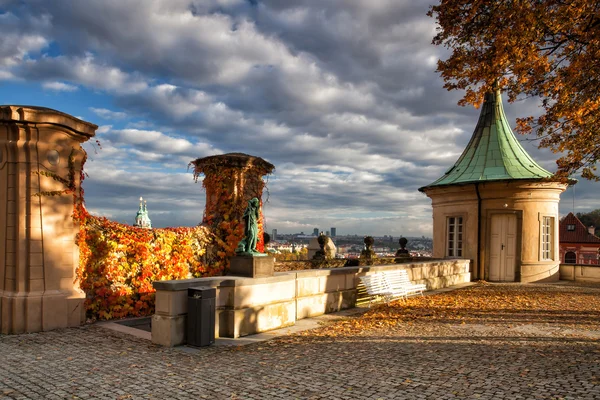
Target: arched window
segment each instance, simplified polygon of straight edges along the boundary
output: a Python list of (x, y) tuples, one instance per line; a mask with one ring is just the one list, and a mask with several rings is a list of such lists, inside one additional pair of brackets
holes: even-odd
[(576, 253), (571, 251), (566, 253), (565, 254), (565, 258), (564, 262), (570, 264), (576, 264), (577, 258)]

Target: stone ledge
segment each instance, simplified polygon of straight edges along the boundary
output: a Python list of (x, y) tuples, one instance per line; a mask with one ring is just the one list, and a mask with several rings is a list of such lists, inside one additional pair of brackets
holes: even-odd
[(285, 275), (277, 275), (269, 277), (256, 278), (242, 277), (229, 276), (227, 277), (229, 280), (222, 282), (221, 286), (233, 286), (237, 287), (242, 286), (251, 286), (261, 284), (275, 283), (280, 282), (294, 280), (296, 276), (289, 274)]
[(429, 290), (447, 287), (451, 285), (462, 284), (470, 281), (470, 274), (467, 269), (471, 260), (461, 259), (426, 261), (407, 264), (393, 264), (358, 267), (347, 267), (319, 270), (307, 270), (276, 273), (274, 277), (256, 278), (234, 277), (218, 277), (191, 279), (183, 281), (165, 281), (155, 282), (154, 286), (158, 291), (155, 319), (157, 324), (153, 326), (153, 342), (169, 346), (185, 343), (184, 330), (187, 319), (187, 288), (201, 285), (217, 287), (216, 322), (216, 334), (220, 337), (238, 337), (292, 325), (299, 319), (333, 312), (354, 307), (359, 293), (357, 286), (361, 275), (377, 273), (389, 270), (405, 269), (409, 271), (409, 275), (420, 279), (412, 279), (416, 283), (425, 283)]

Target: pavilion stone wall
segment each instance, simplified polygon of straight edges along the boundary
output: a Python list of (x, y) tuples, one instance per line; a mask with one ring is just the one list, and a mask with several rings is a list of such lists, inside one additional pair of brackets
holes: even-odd
[[(77, 287), (74, 276), (80, 255), (74, 240), (79, 227), (72, 219), (74, 196), (80, 195), (80, 177), (86, 154), (80, 145), (94, 135), (97, 126), (51, 109), (22, 106), (0, 106), (0, 333), (7, 334), (43, 331), (64, 327), (81, 325), (84, 319), (84, 295)], [(53, 175), (62, 178), (64, 182), (54, 179)]]
[[(427, 189), (427, 195), (432, 199), (433, 215), (433, 258), (445, 258), (447, 240), (446, 225), (448, 216), (463, 216), (464, 235), (462, 256), (474, 260), (471, 271), (474, 279), (490, 280), (490, 270), (491, 222), (492, 216), (498, 214), (515, 214), (518, 220), (515, 282), (559, 281), (559, 258), (558, 225), (559, 218), (558, 207), (561, 193), (566, 189), (566, 185), (558, 182), (526, 180), (479, 183), (479, 190), (481, 198), (481, 210), (478, 216), (478, 198), (475, 184), (456, 185)], [(543, 216), (554, 217), (554, 231), (552, 237), (552, 256), (550, 260), (541, 260), (541, 222)], [(478, 218), (480, 218), (480, 238), (478, 238)], [(477, 263), (477, 247), (480, 246), (479, 262)]]

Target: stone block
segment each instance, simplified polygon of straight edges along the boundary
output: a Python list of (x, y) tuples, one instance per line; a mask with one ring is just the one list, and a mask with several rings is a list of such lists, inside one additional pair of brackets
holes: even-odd
[(345, 290), (331, 293), (327, 293), (326, 302), (325, 313), (331, 313), (336, 312), (354, 307), (356, 303), (357, 293), (355, 289), (348, 289), (350, 290)]
[(258, 257), (248, 256), (235, 256), (230, 259), (230, 266), (229, 275), (256, 278), (269, 277), (274, 275), (274, 257), (270, 256), (262, 256)]
[(436, 263), (437, 264), (430, 265), (426, 267), (421, 267), (422, 275), (422, 279), (424, 279), (442, 276), (443, 274), (441, 270), (440, 265)]
[(42, 302), (42, 330), (46, 331), (68, 327), (68, 315), (67, 300), (65, 294), (58, 292), (43, 295)]
[(253, 285), (249, 284), (234, 287), (233, 309), (238, 309), (267, 304), (276, 303), (284, 301), (293, 300), (296, 295), (296, 283), (293, 278), (288, 280), (269, 283), (257, 284)]
[(591, 282), (600, 282), (600, 268), (597, 266), (591, 266), (577, 265), (574, 269), (574, 280), (578, 281)]
[(302, 319), (322, 315), (326, 313), (327, 294), (323, 293), (321, 294), (317, 294), (305, 297), (297, 298), (296, 317), (298, 319)]
[(12, 330), (12, 316), (11, 299), (7, 297), (0, 296), (0, 334), (9, 334), (13, 333)]
[(25, 315), (26, 332), (39, 332), (43, 330), (42, 323), (43, 318), (42, 313), (42, 298), (41, 294), (36, 296), (35, 295), (31, 295), (26, 298), (25, 306), (26, 310)]
[(11, 310), (10, 317), (11, 318), (10, 325), (10, 334), (18, 334), (26, 332), (25, 309), (25, 298), (21, 296), (16, 296), (8, 298), (9, 306)]
[(297, 298), (297, 306), (296, 311), (298, 319), (313, 317), (354, 307), (356, 302), (356, 290), (352, 289), (326, 293), (299, 298)]
[[(8, 316), (7, 311), (4, 310), (5, 298), (1, 296), (0, 297), (0, 334), (8, 334)], [(5, 329), (5, 324), (6, 326), (6, 332)]]
[(4, 287), (5, 291), (9, 292), (13, 292), (16, 291), (16, 281), (15, 279), (11, 279), (7, 277), (4, 282)]
[(40, 265), (38, 266), (31, 265), (29, 269), (29, 278), (30, 280), (43, 279), (44, 277), (43, 270), (43, 266)]
[(239, 333), (236, 337), (235, 313), (231, 310), (217, 310), (216, 321), (215, 337), (232, 338), (239, 337)]
[[(6, 276), (5, 278), (9, 280), (15, 280), (16, 278), (16, 268), (14, 264), (7, 264), (6, 269)], [(8, 254), (11, 254), (10, 258), (14, 256), (14, 253), (8, 253), (7, 254), (8, 257)]]
[(83, 292), (80, 297), (75, 297), (75, 296), (67, 298), (67, 308), (68, 312), (67, 319), (67, 327), (76, 327), (82, 325), (85, 321), (85, 311), (84, 302), (85, 300)]
[(297, 297), (301, 297), (313, 295), (321, 293), (320, 288), (320, 281), (318, 278), (311, 277), (307, 278), (298, 278), (297, 283)]
[(346, 280), (345, 287), (349, 289), (356, 289), (357, 287), (360, 282), (360, 280), (356, 274), (357, 273), (348, 273), (344, 275)]
[(229, 286), (227, 287), (221, 286), (217, 288), (216, 301), (216, 308), (233, 307), (234, 305), (234, 295), (235, 287)]
[(30, 292), (35, 292), (42, 293), (44, 290), (44, 280), (43, 278), (41, 279), (31, 279), (29, 282), (29, 288)]
[(329, 275), (320, 277), (319, 282), (320, 280), (320, 291), (325, 293), (337, 291), (346, 289), (346, 281), (344, 275), (341, 275)]
[(232, 310), (224, 310), (220, 311), (218, 316), (219, 322), (219, 337), (228, 337), (235, 338), (289, 326), (294, 325), (296, 318), (296, 303), (292, 300), (283, 302), (261, 306)]
[(152, 325), (151, 337), (153, 343), (169, 347), (185, 344), (186, 342), (186, 325), (187, 315), (170, 316), (166, 316), (154, 314), (152, 318)]
[(446, 276), (451, 275), (456, 273), (460, 272), (456, 270), (460, 270), (459, 265), (455, 264), (454, 265), (447, 263), (441, 263), (438, 267), (439, 272), (439, 276)]
[(173, 316), (187, 314), (188, 310), (188, 301), (187, 290), (173, 291), (167, 291), (157, 290), (155, 297), (155, 312), (158, 314), (167, 316)]
[(43, 251), (43, 247), (42, 243), (44, 243), (40, 240), (30, 240), (30, 252), (33, 253), (42, 253)]

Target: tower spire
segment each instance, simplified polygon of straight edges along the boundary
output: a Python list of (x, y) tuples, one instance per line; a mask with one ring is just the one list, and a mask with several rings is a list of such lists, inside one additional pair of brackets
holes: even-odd
[(148, 215), (147, 206), (147, 202), (140, 196), (140, 202), (138, 210), (136, 215), (135, 220), (134, 226), (144, 228), (152, 228), (151, 221)]

